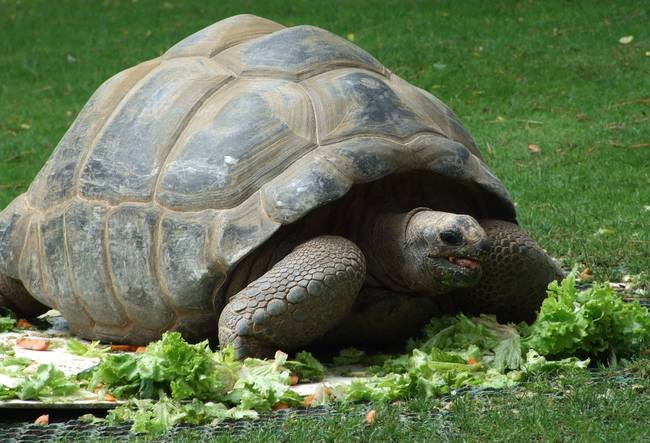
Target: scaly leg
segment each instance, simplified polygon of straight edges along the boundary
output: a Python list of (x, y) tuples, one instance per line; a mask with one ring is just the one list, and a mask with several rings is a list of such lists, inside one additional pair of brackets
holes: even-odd
[(222, 346), (233, 342), (238, 359), (249, 356), (260, 357), (270, 357), (278, 349), (293, 351), (318, 339), (347, 316), (365, 279), (365, 258), (357, 246), (345, 238), (334, 236), (320, 236), (301, 244), (263, 275), (231, 298), (222, 311), (219, 321), (219, 341)]
[(14, 312), (19, 318), (33, 318), (47, 311), (49, 308), (39, 302), (29, 294), (20, 281), (11, 278), (4, 275), (0, 274), (0, 308), (6, 308)]

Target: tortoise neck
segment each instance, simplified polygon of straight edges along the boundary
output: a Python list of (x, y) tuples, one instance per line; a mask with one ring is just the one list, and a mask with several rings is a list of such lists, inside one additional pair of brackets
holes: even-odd
[(402, 270), (405, 258), (404, 251), (406, 240), (406, 229), (410, 220), (416, 213), (427, 210), (427, 208), (416, 208), (408, 212), (379, 212), (368, 216), (363, 224), (364, 228), (356, 240), (365, 255), (367, 264), (367, 272), (371, 278), (386, 287), (398, 292), (412, 292), (404, 277)]

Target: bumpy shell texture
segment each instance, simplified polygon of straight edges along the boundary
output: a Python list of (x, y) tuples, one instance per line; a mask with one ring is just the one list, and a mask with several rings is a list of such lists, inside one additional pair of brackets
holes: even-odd
[(506, 189), (484, 164), (474, 142), (452, 112), (440, 100), (398, 78), (367, 53), (351, 43), (324, 30), (309, 26), (286, 27), (248, 14), (223, 20), (181, 41), (160, 57), (119, 73), (103, 84), (88, 102), (26, 194), (15, 200), (0, 216), (0, 271), (21, 280), (32, 296), (62, 312), (76, 333), (88, 337), (127, 342), (142, 342), (157, 338), (166, 329), (182, 330), (189, 338), (202, 338), (215, 332), (222, 286), (233, 266), (285, 225), (293, 223), (311, 211), (345, 195), (353, 185), (372, 182), (394, 174), (421, 170), (473, 184), (493, 204), (492, 217), (513, 220), (516, 216)]

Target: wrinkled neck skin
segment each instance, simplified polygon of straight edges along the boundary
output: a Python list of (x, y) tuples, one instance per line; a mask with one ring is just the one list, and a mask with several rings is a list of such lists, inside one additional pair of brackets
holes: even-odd
[[(363, 224), (364, 228), (358, 235), (356, 241), (366, 257), (367, 271), (367, 286), (383, 286), (397, 292), (412, 293), (416, 290), (409, 284), (405, 270), (409, 259), (406, 254), (408, 243), (406, 232), (408, 224), (412, 217), (419, 212), (431, 210), (427, 208), (417, 208), (407, 212), (382, 212), (368, 215)], [(435, 292), (428, 295), (437, 295)]]

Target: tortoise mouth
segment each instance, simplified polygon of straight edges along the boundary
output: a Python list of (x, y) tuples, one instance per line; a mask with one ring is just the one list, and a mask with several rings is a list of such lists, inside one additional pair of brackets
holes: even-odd
[(455, 285), (462, 286), (472, 285), (478, 282), (482, 274), (482, 264), (480, 260), (475, 257), (448, 255), (450, 256), (430, 256), (429, 258), (435, 263), (435, 267), (443, 274), (451, 275)]
[(476, 270), (481, 268), (481, 262), (475, 259), (467, 257), (462, 257), (448, 256), (447, 259), (449, 263), (458, 267), (465, 268), (471, 270)]

